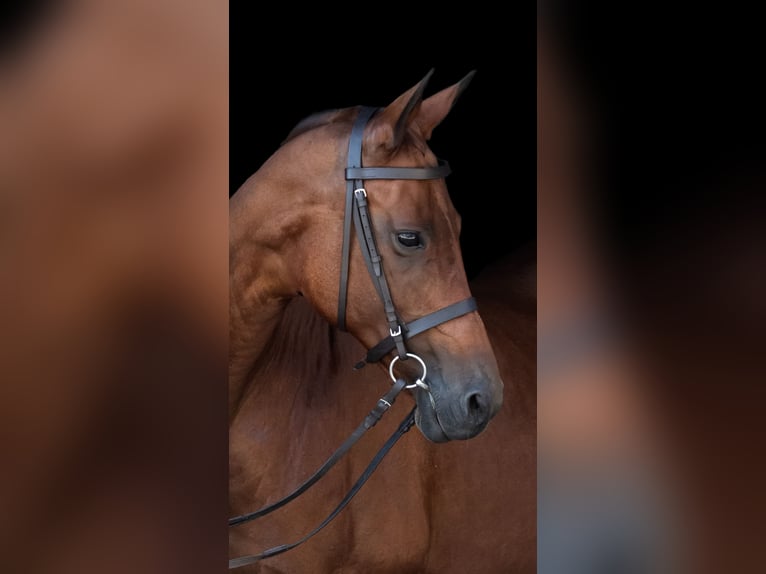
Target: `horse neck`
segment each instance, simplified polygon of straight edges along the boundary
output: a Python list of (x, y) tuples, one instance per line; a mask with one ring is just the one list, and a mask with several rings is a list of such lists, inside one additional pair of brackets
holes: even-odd
[(232, 197), (229, 203), (229, 297), (230, 313), (229, 362), (230, 400), (236, 401), (247, 382), (248, 375), (274, 335), (288, 303), (301, 292), (306, 256), (311, 250), (312, 221), (317, 220), (312, 215), (321, 203), (317, 198), (322, 192), (322, 179), (318, 176), (313, 179), (313, 187), (307, 187), (305, 177), (284, 167), (296, 164), (294, 151), (288, 145), (273, 156)]
[(230, 289), (229, 394), (232, 401), (238, 400), (250, 372), (268, 344), (280, 322), (286, 306), (299, 290), (298, 282), (288, 262), (295, 262), (297, 255), (296, 228), (291, 231), (286, 230), (292, 213), (300, 212), (299, 208), (288, 210), (273, 209), (273, 205), (279, 205), (279, 193), (268, 179), (256, 174), (230, 199), (230, 243), (229, 247)]
[[(283, 307), (276, 320), (276, 326), (272, 330), (259, 355), (241, 375), (238, 399), (231, 407), (231, 417), (264, 416), (264, 411), (286, 423), (301, 412), (301, 405), (331, 405), (336, 416), (344, 404), (355, 404), (360, 393), (364, 399), (367, 389), (359, 389), (360, 378), (351, 367), (365, 356), (366, 349), (348, 333), (341, 332), (321, 317), (304, 297), (294, 297)], [(387, 381), (386, 373), (375, 371), (382, 382)], [(293, 422), (301, 421), (299, 415)], [(367, 374), (376, 369), (369, 368)]]

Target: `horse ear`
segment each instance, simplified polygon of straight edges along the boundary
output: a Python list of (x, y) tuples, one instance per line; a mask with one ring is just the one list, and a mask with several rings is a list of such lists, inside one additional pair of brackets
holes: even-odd
[(368, 142), (375, 148), (383, 148), (389, 153), (395, 151), (403, 140), (409, 126), (415, 125), (426, 141), (430, 139), (434, 128), (440, 124), (448, 114), (475, 74), (476, 70), (469, 72), (463, 79), (449, 87), (442, 90), (424, 100), (423, 93), (434, 71), (433, 67), (420, 82), (401, 95), (374, 116), (371, 122)]
[(440, 124), (450, 111), (459, 97), (467, 87), (475, 74), (476, 70), (472, 70), (461, 80), (455, 84), (437, 93), (422, 101), (421, 105), (416, 117), (416, 122), (423, 136), (426, 141), (430, 139), (434, 128)]
[(408, 127), (415, 114), (413, 113), (421, 102), (426, 87), (434, 71), (433, 67), (421, 81), (398, 97), (391, 103), (376, 114), (371, 122), (368, 140), (375, 147), (382, 147), (390, 152), (396, 150), (403, 140)]

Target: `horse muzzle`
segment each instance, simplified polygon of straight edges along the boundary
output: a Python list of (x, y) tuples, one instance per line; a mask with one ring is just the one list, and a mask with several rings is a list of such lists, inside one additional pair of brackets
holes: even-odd
[(502, 403), (502, 382), (484, 377), (475, 377), (464, 385), (449, 386), (438, 373), (426, 381), (427, 390), (422, 385), (413, 389), (418, 408), (416, 412), (415, 422), (422, 433), (428, 440), (438, 443), (454, 440), (467, 440), (480, 434), (499, 410)]

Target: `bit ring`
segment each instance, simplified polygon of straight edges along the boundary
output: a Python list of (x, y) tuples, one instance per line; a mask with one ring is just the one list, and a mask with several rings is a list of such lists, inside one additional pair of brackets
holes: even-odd
[[(430, 389), (424, 381), (427, 374), (427, 369), (423, 360), (417, 355), (408, 352), (406, 355), (417, 360), (422, 367), (423, 371), (422, 375), (413, 384), (405, 385), (405, 388), (411, 389), (416, 387), (420, 387), (427, 391)], [(394, 363), (401, 358), (399, 356), (395, 356), (389, 366), (389, 373), (392, 379), (395, 383), (396, 378), (393, 372)]]

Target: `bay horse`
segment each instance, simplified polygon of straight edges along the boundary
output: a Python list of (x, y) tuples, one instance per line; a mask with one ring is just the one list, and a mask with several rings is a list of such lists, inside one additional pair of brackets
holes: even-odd
[[(534, 430), (529, 425), (535, 402), (527, 392), (521, 420), (508, 415), (504, 377), (521, 369), (530, 380), (530, 346), (511, 352), (491, 341), (465, 274), (459, 242), (460, 219), (451, 202), (444, 179), (449, 165), (434, 156), (427, 143), (474, 74), (427, 98), (422, 97), (431, 73), (382, 109), (354, 107), (313, 114), (295, 127), (272, 157), (232, 196), (230, 204), (230, 513), (240, 515), (276, 499), (301, 482), (342, 441), (394, 381), (410, 390), (398, 404), (387, 404), (393, 413), (413, 405), (419, 438), (404, 437), (346, 511), (306, 547), (242, 566), (251, 572), (476, 572), (477, 554), (488, 558), (484, 572), (530, 571), (534, 566), (534, 481), (529, 463), (534, 457)], [(230, 556), (244, 556), (300, 537), (341, 499), (381, 445), (377, 433), (388, 433), (398, 425), (392, 413), (381, 420), (322, 481), (263, 522), (244, 524), (230, 530)], [(349, 367), (376, 350), (375, 365), (356, 371)], [(511, 509), (493, 496), (510, 491), (518, 505)], [(508, 364), (515, 355), (526, 362), (523, 367)], [(357, 237), (359, 249), (349, 248), (351, 234)], [(518, 431), (519, 442), (510, 442), (510, 429)], [(500, 411), (504, 420), (490, 425)], [(498, 361), (496, 347), (505, 352)]]

